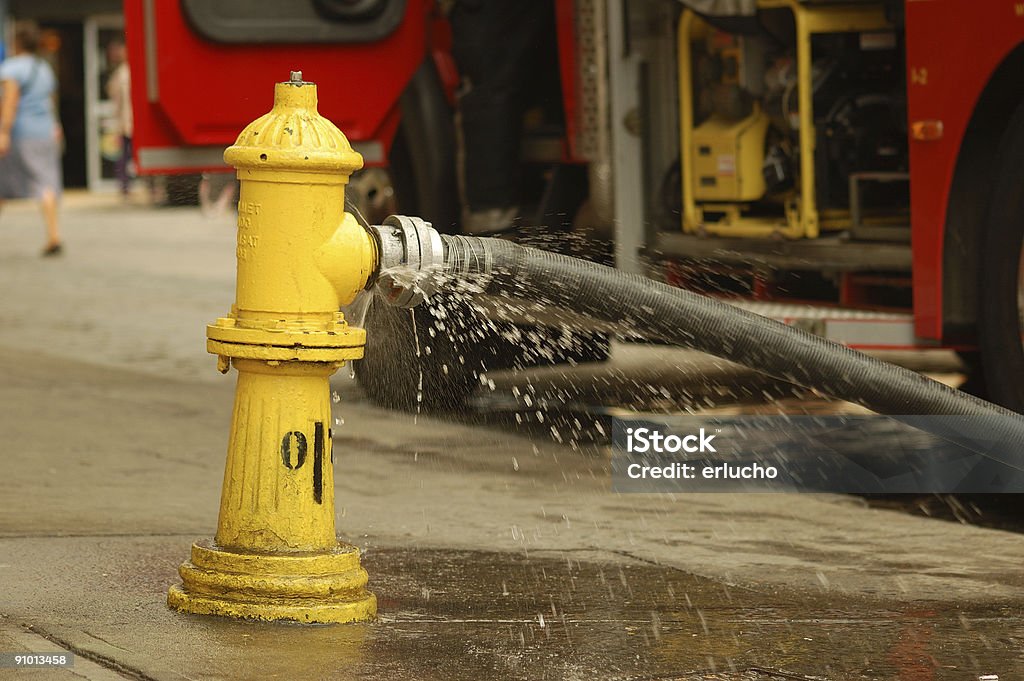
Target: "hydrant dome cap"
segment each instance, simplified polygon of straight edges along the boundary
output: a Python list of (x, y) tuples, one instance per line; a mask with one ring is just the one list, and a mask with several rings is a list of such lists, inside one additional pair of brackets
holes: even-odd
[(319, 115), (317, 108), (316, 85), (307, 82), (303, 83), (284, 82), (276, 84), (273, 109), (248, 125), (239, 135), (234, 145), (225, 150), (224, 161), (237, 168), (339, 173), (348, 174), (362, 167), (363, 160), (360, 154), (353, 150), (345, 135), (329, 120)]

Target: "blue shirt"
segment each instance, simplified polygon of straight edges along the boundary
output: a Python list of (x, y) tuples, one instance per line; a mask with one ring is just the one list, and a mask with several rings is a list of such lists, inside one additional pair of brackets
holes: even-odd
[(56, 78), (49, 64), (41, 58), (31, 55), (17, 55), (0, 63), (0, 80), (13, 80), (18, 84), (20, 95), (15, 118), (11, 132), (12, 139), (27, 139), (48, 138), (53, 136), (56, 123), (53, 107), (52, 96), (56, 88)]

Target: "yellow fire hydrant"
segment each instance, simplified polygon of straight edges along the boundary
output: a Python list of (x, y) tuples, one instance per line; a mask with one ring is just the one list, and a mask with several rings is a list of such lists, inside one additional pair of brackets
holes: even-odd
[(344, 189), (351, 173), (362, 166), (362, 160), (338, 128), (317, 113), (317, 88), (293, 71), (291, 81), (276, 84), (272, 111), (247, 126), (224, 156), (241, 181), (238, 216), (236, 301), (230, 314), (207, 327), (208, 351), (217, 355), (221, 372), (235, 366), (238, 377), (216, 539), (197, 542), (179, 571), (183, 584), (171, 587), (167, 604), (180, 611), (254, 619), (328, 623), (367, 620), (376, 614), (376, 597), (366, 590), (367, 574), (360, 564), (360, 551), (336, 538), (329, 377), (347, 361), (361, 358), (366, 332), (349, 326), (339, 310), (364, 289), (379, 264), (378, 244), (344, 209)]

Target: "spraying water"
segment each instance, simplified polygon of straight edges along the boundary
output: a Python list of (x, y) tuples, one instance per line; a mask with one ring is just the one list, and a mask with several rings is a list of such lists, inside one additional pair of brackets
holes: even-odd
[[(371, 227), (384, 253), (391, 253), (391, 262), (382, 257), (382, 270), (386, 275), (386, 297), (390, 300), (426, 299), (428, 307), (437, 311), (457, 304), (476, 306), (479, 295), (503, 301), (499, 308), (510, 309), (509, 300), (519, 301), (518, 313), (529, 321), (531, 308), (537, 302), (603, 323), (609, 328), (694, 349), (747, 366), (775, 378), (792, 383), (890, 415), (956, 415), (986, 418), (986, 428), (999, 442), (1024, 442), (1024, 417), (909, 371), (783, 324), (699, 294), (572, 257), (547, 252), (499, 239), (438, 235), (427, 224), (414, 218), (400, 218), (402, 227)], [(516, 340), (520, 346), (533, 347), (535, 357), (550, 358), (558, 336), (541, 337), (534, 329), (510, 333), (503, 329), (500, 315), (485, 321), (478, 315), (466, 317), (481, 325), (476, 329), (452, 329), (452, 333), (468, 332), (471, 344), (474, 330), (483, 345), (489, 335)], [(432, 291), (443, 291), (446, 302), (439, 304)], [(423, 385), (419, 385), (416, 404), (422, 403)], [(482, 367), (477, 363), (470, 369), (478, 375)], [(405, 240), (397, 249), (394, 240)], [(939, 436), (957, 435), (938, 431)]]

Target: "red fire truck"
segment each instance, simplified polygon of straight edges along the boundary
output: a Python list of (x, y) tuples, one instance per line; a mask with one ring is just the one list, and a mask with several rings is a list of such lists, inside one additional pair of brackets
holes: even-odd
[[(993, 400), (1024, 410), (1024, 266), (1024, 2), (951, 0), (757, 0), (723, 3), (705, 0), (555, 0), (541, 4), (553, 23), (552, 61), (537, 77), (555, 81), (555, 102), (539, 100), (526, 116), (520, 148), (528, 180), (522, 184), (528, 222), (610, 241), (616, 266), (731, 295), (755, 310), (864, 349), (939, 347), (958, 349), (976, 372), (973, 381)], [(136, 163), (141, 173), (172, 174), (225, 171), (221, 155), (241, 128), (268, 108), (271, 85), (297, 68), (319, 85), (321, 113), (333, 120), (361, 152), (367, 167), (351, 184), (349, 193), (371, 221), (392, 212), (423, 215), (444, 231), (460, 229), (457, 153), (487, 153), (458, 147), (453, 118), (460, 83), (446, 3), (429, 0), (299, 0), (289, 3), (251, 3), (238, 0), (125, 0), (125, 10), (133, 83)]]

